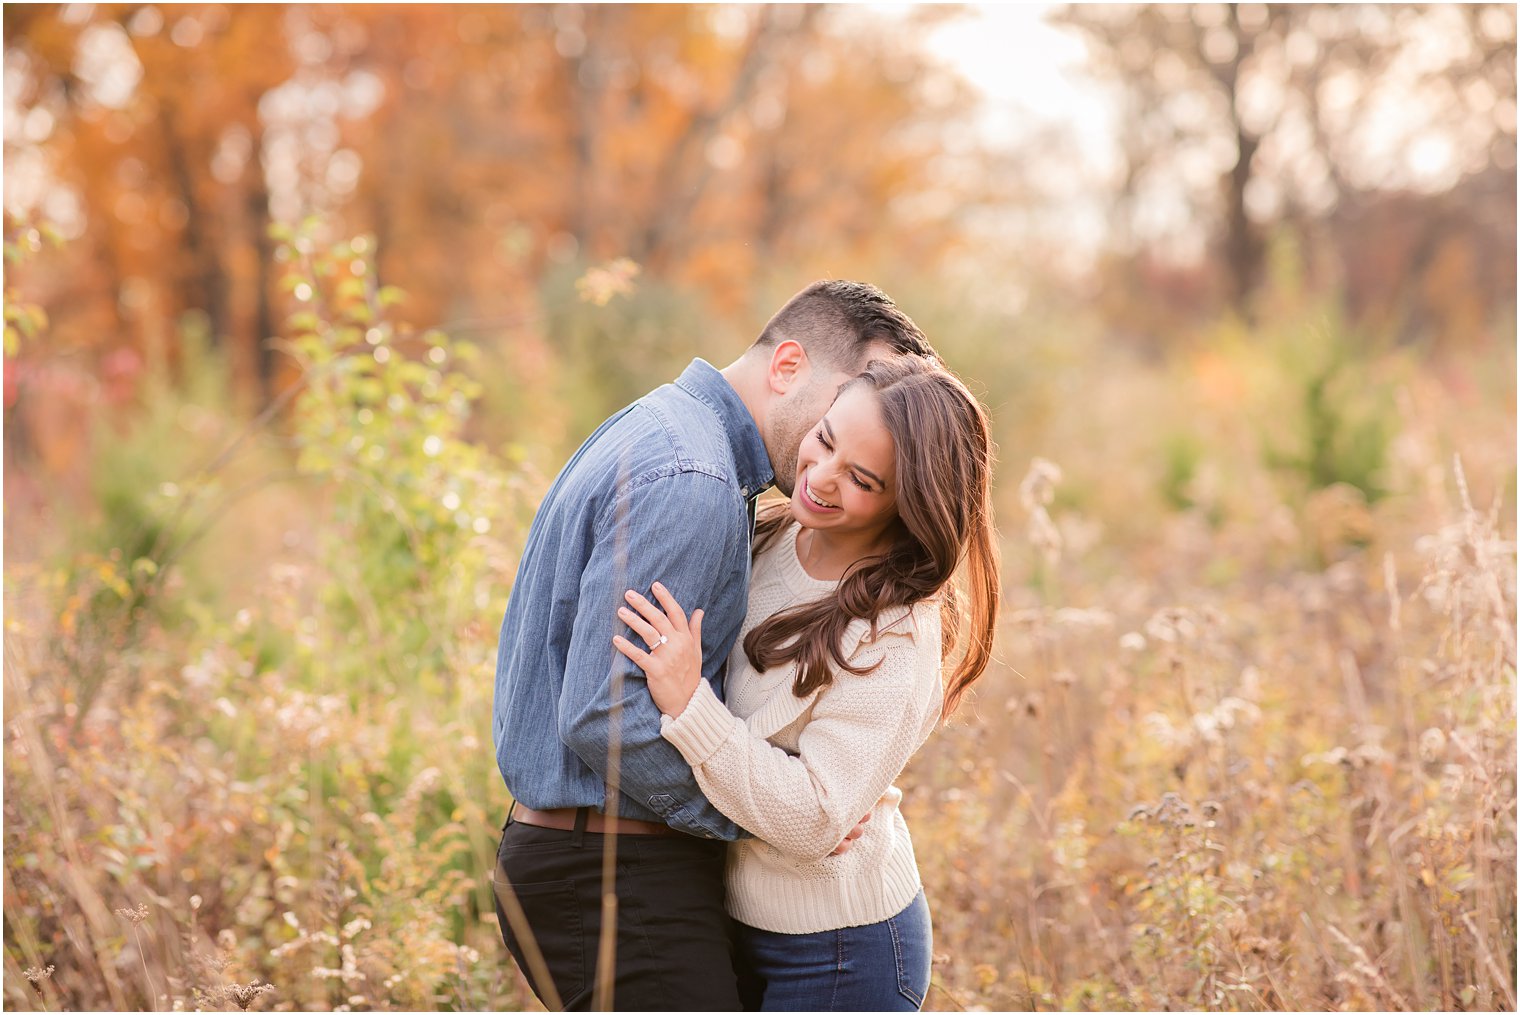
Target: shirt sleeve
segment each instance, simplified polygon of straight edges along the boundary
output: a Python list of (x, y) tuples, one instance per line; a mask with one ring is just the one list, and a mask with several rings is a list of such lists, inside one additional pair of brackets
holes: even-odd
[[(721, 480), (699, 472), (680, 472), (633, 485), (611, 503), (598, 523), (593, 550), (583, 572), (559, 703), (560, 739), (601, 778), (608, 778), (610, 750), (615, 738), (619, 746), (619, 791), (662, 816), (673, 828), (702, 837), (734, 840), (745, 833), (707, 801), (687, 764), (660, 734), (660, 713), (646, 687), (641, 670), (612, 646), (612, 635), (629, 633), (616, 613), (630, 587), (653, 599), (651, 585), (658, 580), (667, 587), (689, 616), (693, 608), (711, 609), (720, 581), (736, 573), (748, 551), (743, 515), (734, 505), (732, 490)], [(717, 640), (704, 651), (703, 684), (712, 695), (729, 647)], [(733, 618), (729, 643), (743, 618)], [(612, 691), (621, 688), (614, 709)]]
[(826, 857), (894, 782), (917, 746), (924, 718), (937, 698), (919, 693), (925, 665), (939, 672), (938, 651), (923, 652), (910, 634), (884, 634), (859, 660), (869, 664), (880, 650), (880, 666), (863, 676), (840, 672), (814, 703), (812, 716), (800, 732), (796, 757), (755, 734), (707, 688), (700, 685), (681, 716), (665, 721), (662, 734), (681, 751), (709, 800), (732, 819), (785, 854), (811, 860)]

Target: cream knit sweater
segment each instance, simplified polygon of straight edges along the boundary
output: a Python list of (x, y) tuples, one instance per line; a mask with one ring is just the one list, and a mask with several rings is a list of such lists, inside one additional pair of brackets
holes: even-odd
[[(727, 861), (727, 905), (730, 915), (749, 926), (780, 933), (811, 933), (884, 921), (908, 906), (921, 886), (908, 829), (898, 807), (902, 793), (891, 784), (937, 724), (942, 705), (939, 601), (928, 601), (878, 617), (875, 633), (864, 619), (851, 622), (844, 637), (845, 656), (853, 663), (881, 663), (863, 677), (837, 671), (831, 685), (800, 700), (792, 693), (795, 665), (755, 672), (742, 648), (743, 636), (768, 617), (795, 604), (831, 594), (838, 583), (811, 578), (795, 552), (799, 526), (794, 521), (754, 561), (746, 622), (729, 660), (726, 707), (703, 681), (679, 718), (662, 720), (662, 733), (691, 764), (701, 789), (718, 809), (759, 838), (731, 844)], [(855, 845), (841, 857), (828, 855), (868, 810), (871, 818)]]

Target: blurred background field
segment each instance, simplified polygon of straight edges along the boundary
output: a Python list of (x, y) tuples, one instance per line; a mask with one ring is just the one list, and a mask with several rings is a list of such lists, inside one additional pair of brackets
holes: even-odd
[(1514, 6), (407, 6), (64, 5), (5, 6), (4, 995), (9, 1008), (486, 1009), (535, 1007), (495, 930), (488, 877), (507, 796), (494, 766), (489, 719), (496, 632), (528, 521), (552, 474), (598, 420), (700, 357), (727, 364), (788, 295), (818, 277), (865, 278), (889, 291), (989, 405), (997, 431), (1005, 606), (996, 667), (903, 776), (907, 811), (936, 922), (934, 1009), (1515, 1009), (1516, 18)]

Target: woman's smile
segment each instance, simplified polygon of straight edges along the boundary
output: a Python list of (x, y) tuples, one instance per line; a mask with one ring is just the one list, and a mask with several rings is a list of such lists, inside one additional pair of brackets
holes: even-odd
[(806, 528), (824, 531), (841, 558), (850, 558), (869, 553), (895, 518), (895, 444), (884, 423), (876, 394), (865, 386), (847, 386), (799, 447), (792, 501), (793, 516)]
[(809, 482), (807, 472), (804, 471), (802, 484), (804, 496), (800, 499), (803, 505), (821, 514), (831, 513), (842, 510), (839, 506), (822, 499), (813, 491)]

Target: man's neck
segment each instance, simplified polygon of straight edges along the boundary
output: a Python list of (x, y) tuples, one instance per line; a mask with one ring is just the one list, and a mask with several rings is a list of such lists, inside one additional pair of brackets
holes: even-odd
[(752, 357), (742, 356), (719, 371), (739, 396), (754, 421), (757, 428), (762, 435), (766, 433), (765, 389), (764, 366), (756, 364)]

